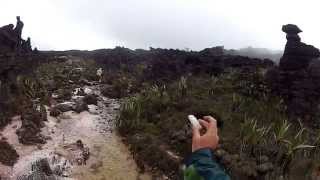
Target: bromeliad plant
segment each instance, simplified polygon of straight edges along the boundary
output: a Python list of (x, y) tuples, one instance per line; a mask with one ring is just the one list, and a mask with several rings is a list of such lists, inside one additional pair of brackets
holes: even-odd
[(283, 120), (282, 123), (278, 124), (274, 126), (274, 130), (273, 135), (276, 143), (278, 144), (284, 140), (288, 135), (289, 129), (291, 125), (287, 120)]
[(141, 95), (137, 95), (129, 98), (122, 104), (121, 108), (121, 112), (118, 118), (117, 123), (117, 127), (118, 127), (120, 131), (129, 131), (138, 129), (140, 124), (141, 124), (142, 109), (142, 105), (143, 101)]
[(258, 127), (258, 124), (256, 119), (251, 119), (245, 118), (245, 119), (244, 123), (241, 124), (240, 137), (242, 141), (242, 143), (241, 152), (245, 147), (246, 145), (249, 146), (251, 154), (252, 155), (254, 155), (255, 149), (256, 146), (261, 143), (264, 143), (266, 139), (266, 136), (269, 132), (271, 128), (271, 126), (267, 127)]
[(302, 127), (301, 128), (293, 138), (289, 140), (290, 139), (282, 139), (281, 142), (283, 143), (285, 150), (283, 155), (281, 159), (282, 170), (282, 174), (285, 176), (287, 176), (289, 172), (290, 164), (298, 151), (302, 151), (315, 148), (315, 146), (309, 145), (305, 143), (307, 143), (305, 133), (304, 133), (306, 129)]

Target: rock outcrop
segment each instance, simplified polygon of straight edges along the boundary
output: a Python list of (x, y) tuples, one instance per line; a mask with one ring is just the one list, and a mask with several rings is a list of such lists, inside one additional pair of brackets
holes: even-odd
[(17, 16), (17, 23), (15, 29), (13, 25), (13, 24), (6, 25), (0, 28), (0, 54), (17, 53), (25, 53), (32, 52), (31, 42), (29, 37), (27, 40), (23, 40), (21, 36), (22, 34), (24, 23), (20, 20), (20, 16)]
[(18, 129), (16, 133), (17, 133), (18, 137), (20, 143), (29, 145), (36, 144), (43, 144), (46, 142), (44, 137), (40, 134), (41, 130), (41, 129), (44, 125), (44, 121), (48, 120), (47, 119), (47, 114), (45, 108), (46, 107), (40, 106), (36, 107), (32, 105), (29, 105), (25, 110), (21, 117), (22, 123), (22, 125), (20, 129)]
[(0, 140), (0, 162), (5, 165), (12, 166), (14, 165), (17, 160), (18, 160), (19, 156), (14, 148), (9, 144), (5, 141), (4, 140)]
[(21, 87), (19, 87), (19, 78), (24, 77), (30, 77), (31, 80), (34, 72), (34, 68), (38, 66), (40, 62), (46, 60), (46, 57), (39, 54), (34, 54), (32, 51), (31, 42), (30, 38), (23, 40), (21, 36), (23, 29), (23, 23), (20, 19), (20, 17), (17, 17), (17, 24), (15, 28), (13, 24), (6, 25), (6, 26), (0, 27), (0, 128), (5, 126), (10, 120), (10, 116), (21, 112), (21, 108), (24, 103), (26, 99), (21, 91)]
[(319, 107), (318, 107), (320, 100), (320, 72), (319, 68), (320, 64), (320, 53), (319, 49), (301, 42), (301, 39), (298, 34), (303, 31), (298, 26), (291, 24), (282, 26), (282, 31), (286, 33), (287, 42), (283, 56), (280, 61), (279, 68), (274, 68), (268, 71), (267, 76), (267, 80), (274, 92), (280, 95), (284, 98), (289, 116), (290, 119), (297, 119), (299, 118), (308, 121), (315, 119)]

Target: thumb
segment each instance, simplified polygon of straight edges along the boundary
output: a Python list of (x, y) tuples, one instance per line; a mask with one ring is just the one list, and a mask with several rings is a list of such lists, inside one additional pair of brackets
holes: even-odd
[(192, 138), (193, 143), (194, 142), (199, 140), (200, 138), (200, 129), (196, 127), (193, 127), (192, 130), (193, 135)]
[(193, 130), (192, 145), (192, 152), (194, 152), (194, 151), (198, 145), (201, 137), (200, 136), (200, 129), (198, 128), (193, 127), (192, 130)]

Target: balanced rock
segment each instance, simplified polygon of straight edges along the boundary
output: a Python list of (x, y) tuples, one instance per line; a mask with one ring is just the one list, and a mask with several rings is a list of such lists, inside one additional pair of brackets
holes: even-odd
[(283, 98), (288, 108), (288, 114), (290, 119), (295, 119), (299, 118), (308, 121), (314, 119), (316, 112), (319, 111), (318, 107), (320, 100), (320, 85), (318, 85), (320, 81), (320, 72), (318, 69), (320, 65), (318, 58), (320, 57), (320, 53), (319, 49), (301, 42), (300, 38), (298, 34), (303, 31), (299, 27), (293, 24), (287, 24), (282, 27), (282, 31), (286, 33), (287, 42), (285, 48), (284, 54), (280, 60), (279, 68), (270, 69), (266, 74), (267, 82), (274, 92), (275, 92)]
[(283, 25), (282, 27), (282, 31), (288, 34), (297, 34), (303, 31), (296, 25), (292, 24), (286, 24), (288, 25)]

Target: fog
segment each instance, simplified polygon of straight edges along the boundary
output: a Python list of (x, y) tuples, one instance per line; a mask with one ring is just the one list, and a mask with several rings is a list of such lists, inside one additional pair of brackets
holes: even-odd
[(0, 25), (15, 24), (15, 16), (20, 15), (25, 24), (23, 34), (24, 38), (31, 36), (32, 44), (42, 50), (92, 49), (107, 48), (112, 48), (116, 46), (123, 46), (131, 48), (142, 48), (146, 49), (150, 47), (173, 48), (199, 50), (208, 47), (222, 45), (229, 49), (234, 48), (240, 48), (249, 46), (281, 50), (285, 44), (285, 35), (281, 30), (281, 25), (289, 23), (295, 23), (304, 31), (301, 36), (304, 42), (320, 47), (320, 33), (319, 12), (320, 3), (316, 0), (297, 1), (293, 0), (196, 0), (26, 0), (1, 0)]

